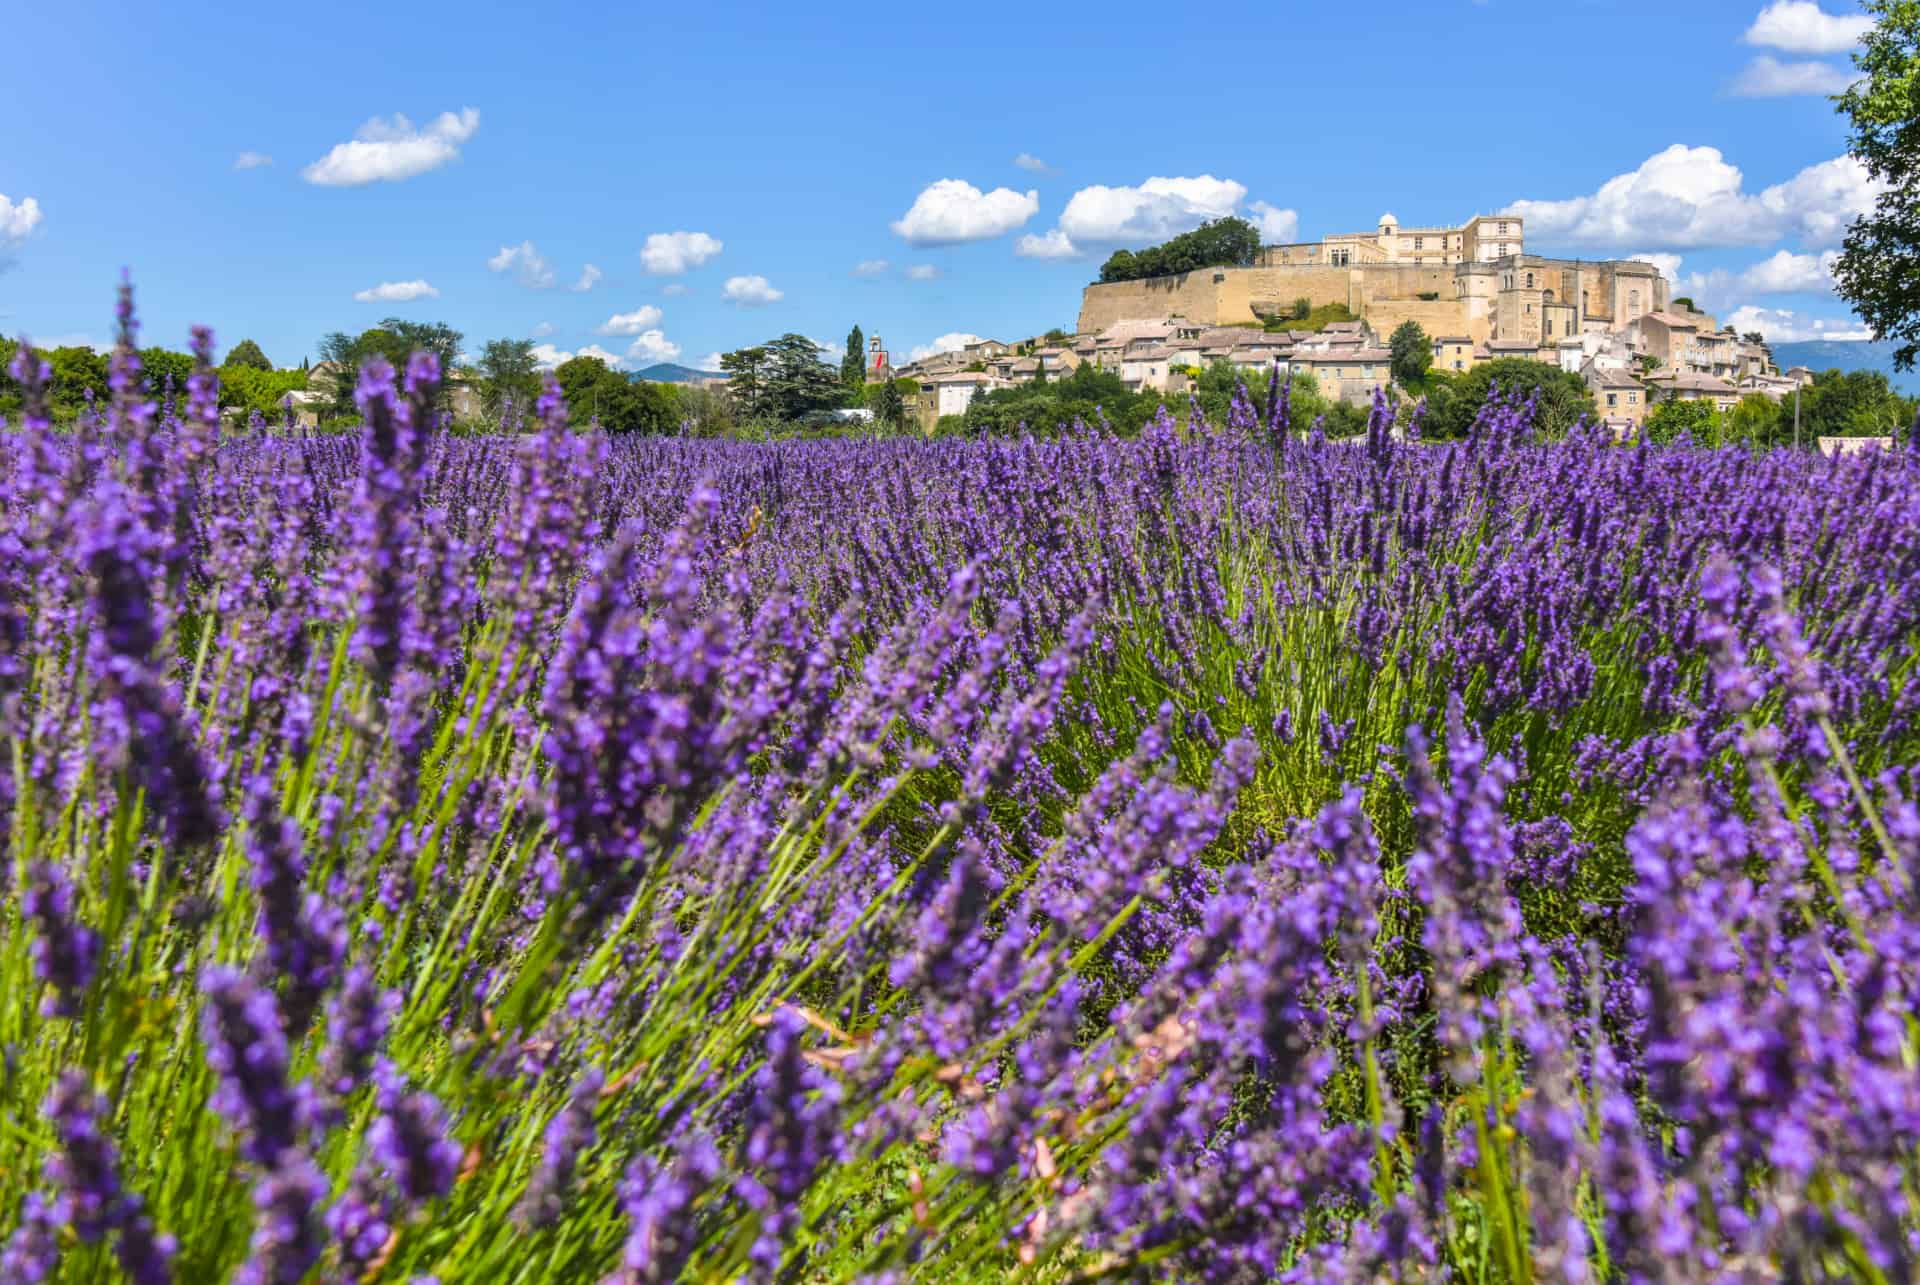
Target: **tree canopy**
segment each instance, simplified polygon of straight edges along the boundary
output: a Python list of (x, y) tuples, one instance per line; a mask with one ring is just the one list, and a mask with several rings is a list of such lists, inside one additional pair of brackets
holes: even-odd
[(861, 327), (855, 323), (847, 336), (846, 347), (841, 360), (840, 375), (842, 383), (851, 389), (858, 389), (864, 384), (864, 354), (865, 340)]
[[(384, 358), (397, 369), (402, 369), (414, 351), (430, 351), (439, 359), (443, 372), (453, 369), (464, 335), (444, 323), (415, 322), (389, 317), (377, 326), (355, 335), (334, 331), (323, 338), (319, 347), (322, 360), (336, 364), (340, 373), (330, 388), (318, 390), (328, 394), (328, 401), (323, 413), (329, 416), (352, 416), (358, 413), (352, 396), (361, 366), (376, 355)], [(453, 380), (443, 380), (436, 400), (443, 411), (451, 398)]]
[(541, 381), (534, 349), (534, 341), (530, 339), (495, 339), (486, 344), (476, 365), (482, 404), (489, 419), (499, 419), (510, 402), (524, 414), (530, 412), (539, 392)]
[(1483, 364), (1429, 390), (1428, 409), (1420, 427), (1423, 438), (1465, 438), (1493, 388), (1497, 386), (1501, 398), (1538, 396), (1534, 433), (1548, 439), (1563, 436), (1583, 415), (1593, 420), (1598, 415), (1591, 393), (1579, 376), (1553, 365), (1524, 358), (1500, 358)]
[(1877, 20), (1853, 56), (1861, 75), (1837, 101), (1837, 107), (1850, 121), (1849, 152), (1864, 164), (1870, 177), (1882, 184), (1873, 212), (1854, 221), (1833, 271), (1838, 292), (1881, 339), (1895, 340), (1894, 363), (1898, 370), (1911, 370), (1920, 354), (1920, 5), (1911, 0), (1864, 0), (1863, 9)]
[(274, 367), (256, 342), (249, 338), (235, 345), (227, 354), (222, 364), (223, 369), (244, 367), (262, 371), (272, 371)]
[(1259, 233), (1252, 224), (1235, 216), (1206, 221), (1200, 227), (1174, 237), (1160, 245), (1136, 251), (1118, 250), (1103, 264), (1099, 279), (1103, 283), (1177, 274), (1217, 266), (1252, 266), (1261, 248)]
[(1406, 384), (1416, 385), (1422, 382), (1431, 364), (1432, 356), (1431, 341), (1419, 323), (1409, 319), (1396, 328), (1390, 338), (1390, 368), (1394, 378)]
[(611, 368), (599, 357), (582, 355), (561, 364), (552, 372), (567, 401), (570, 423), (583, 427), (597, 420), (601, 428), (612, 433), (670, 434), (678, 431), (682, 417), (681, 390), (658, 382), (634, 380)]
[(821, 359), (821, 347), (803, 335), (787, 333), (762, 345), (723, 354), (720, 367), (729, 375), (729, 389), (743, 415), (793, 422), (807, 414), (844, 406), (850, 391), (841, 381), (840, 373)]

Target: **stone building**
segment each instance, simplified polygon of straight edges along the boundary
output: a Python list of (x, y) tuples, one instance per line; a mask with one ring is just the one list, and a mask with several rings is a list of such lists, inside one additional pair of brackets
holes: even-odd
[(1465, 262), (1492, 262), (1523, 251), (1523, 220), (1517, 215), (1476, 216), (1458, 227), (1402, 227), (1392, 213), (1383, 214), (1374, 231), (1327, 235), (1321, 242), (1265, 246), (1255, 266), (1269, 267), (1294, 265), (1343, 267), (1373, 263), (1450, 265)]
[(1086, 286), (1077, 326), (1081, 334), (1101, 333), (1122, 322), (1173, 323), (1195, 328), (1259, 324), (1266, 319), (1289, 316), (1300, 299), (1314, 307), (1341, 304), (1383, 336), (1414, 320), (1430, 335), (1464, 336), (1475, 343), (1523, 340), (1552, 351), (1560, 340), (1587, 332), (1618, 332), (1642, 316), (1668, 307), (1668, 283), (1655, 266), (1640, 261), (1555, 259), (1524, 253), (1523, 224), (1517, 216), (1479, 216), (1458, 228), (1406, 229), (1386, 215), (1376, 233), (1335, 235), (1315, 244), (1265, 247), (1254, 267), (1215, 268), (1140, 280)]

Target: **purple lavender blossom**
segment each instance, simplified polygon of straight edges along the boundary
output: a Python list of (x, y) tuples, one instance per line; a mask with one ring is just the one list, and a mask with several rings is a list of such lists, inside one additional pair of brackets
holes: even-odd
[(17, 1228), (0, 1253), (0, 1279), (34, 1285), (49, 1280), (58, 1266), (60, 1255), (59, 1230), (69, 1219), (64, 1200), (59, 1196), (48, 1197), (39, 1192), (29, 1192), (24, 1199)]
[(35, 927), (31, 950), (37, 976), (52, 989), (42, 1004), (43, 1016), (78, 1017), (83, 998), (92, 980), (98, 952), (98, 936), (80, 920), (75, 910), (73, 887), (63, 867), (54, 861), (41, 860), (30, 863), (22, 893), (22, 915)]
[(719, 1177), (722, 1167), (718, 1152), (704, 1136), (695, 1136), (665, 1165), (643, 1154), (632, 1162), (621, 1185), (620, 1196), (630, 1226), (622, 1263), (622, 1269), (609, 1279), (609, 1285), (665, 1285), (682, 1279), (682, 1274), (696, 1247), (698, 1238), (694, 1206)]
[(463, 1155), (460, 1147), (449, 1135), (444, 1109), (430, 1092), (409, 1089), (399, 1070), (383, 1060), (374, 1069), (379, 1111), (366, 1137), (374, 1161), (391, 1177), (402, 1200), (411, 1206), (437, 1199), (451, 1191)]
[(594, 1116), (606, 1075), (599, 1067), (587, 1067), (570, 1091), (568, 1101), (547, 1125), (541, 1158), (520, 1205), (520, 1217), (526, 1225), (538, 1227), (552, 1224), (564, 1213), (581, 1155), (595, 1144), (598, 1136)]
[(279, 1010), (272, 993), (246, 975), (230, 968), (214, 967), (204, 976), (203, 1042), (208, 1063), (220, 1079), (212, 1103), (240, 1135), (243, 1155), (263, 1167), (272, 1168), (296, 1145), (310, 1114), (301, 1096), (289, 1082), (287, 1041)]
[(297, 826), (277, 813), (271, 779), (261, 774), (248, 783), (244, 804), (251, 883), (259, 899), (259, 930), (265, 945), (266, 975), (282, 984), (289, 1035), (296, 1039), (305, 1032), (321, 999), (338, 977), (346, 949), (345, 917), (322, 896), (305, 888), (307, 866)]

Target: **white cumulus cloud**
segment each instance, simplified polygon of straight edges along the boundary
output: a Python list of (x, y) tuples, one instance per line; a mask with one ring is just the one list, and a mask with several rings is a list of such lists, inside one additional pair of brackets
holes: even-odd
[(1723, 318), (1723, 324), (1741, 333), (1758, 332), (1770, 343), (1783, 343), (1822, 339), (1847, 341), (1872, 339), (1872, 331), (1855, 318), (1815, 318), (1796, 311), (1746, 305), (1735, 310)]
[(611, 368), (620, 369), (624, 363), (623, 358), (597, 345), (588, 344), (575, 351), (562, 350), (549, 343), (537, 343), (532, 350), (536, 365), (539, 369), (550, 370), (577, 356), (598, 358)]
[(239, 153), (233, 165), (234, 170), (247, 170), (264, 167), (271, 166), (273, 162), (272, 156), (258, 151), (247, 150)]
[(584, 265), (580, 278), (569, 288), (574, 292), (586, 292), (592, 290), (597, 283), (603, 278), (603, 272), (591, 262)]
[(408, 281), (384, 282), (357, 292), (353, 296), (357, 302), (407, 302), (425, 298), (438, 298), (440, 292), (422, 278)]
[(1210, 219), (1232, 215), (1248, 190), (1238, 182), (1203, 175), (1195, 177), (1152, 177), (1137, 186), (1092, 185), (1075, 192), (1060, 216), (1059, 228), (1072, 243), (1139, 244), (1158, 242), (1189, 230)]
[(679, 345), (668, 340), (660, 329), (654, 328), (639, 333), (627, 350), (626, 359), (636, 367), (678, 360), (682, 350)]
[(529, 337), (536, 339), (543, 339), (556, 333), (557, 327), (549, 321), (542, 321), (533, 327), (529, 332)]
[(1270, 243), (1289, 243), (1295, 241), (1298, 235), (1298, 214), (1296, 210), (1278, 208), (1265, 201), (1254, 201), (1248, 207), (1248, 212), (1263, 241)]
[(486, 262), (488, 269), (494, 273), (514, 272), (519, 282), (528, 288), (545, 289), (554, 286), (556, 276), (550, 264), (529, 239), (516, 246), (504, 246)]
[(1056, 227), (1043, 234), (1026, 234), (1019, 238), (1015, 245), (1015, 254), (1021, 257), (1036, 259), (1065, 259), (1077, 257), (1081, 252), (1062, 230)]
[(954, 244), (996, 238), (1026, 223), (1039, 209), (1037, 190), (1020, 193), (1004, 187), (985, 192), (962, 179), (941, 179), (925, 187), (905, 214), (890, 225), (894, 232), (915, 246)]
[(722, 294), (728, 300), (742, 306), (763, 306), (776, 302), (785, 296), (783, 292), (773, 287), (766, 277), (756, 274), (729, 277), (724, 284)]
[(881, 275), (887, 272), (890, 266), (889, 260), (884, 259), (870, 259), (859, 262), (853, 269), (853, 275), (861, 277), (872, 277)]
[(479, 125), (479, 111), (468, 107), (459, 113), (444, 112), (423, 127), (417, 127), (404, 115), (396, 114), (389, 120), (375, 117), (362, 126), (351, 141), (336, 144), (325, 156), (303, 168), (302, 175), (308, 183), (325, 186), (359, 186), (379, 181), (399, 181), (436, 169), (459, 157), (459, 148), (472, 138)]
[(704, 232), (675, 231), (649, 234), (640, 254), (644, 270), (653, 275), (677, 275), (701, 266), (721, 253), (725, 243)]
[(711, 372), (718, 372), (722, 370), (720, 362), (723, 353), (715, 351), (706, 354), (695, 361), (693, 365), (695, 369)]
[(1014, 165), (1024, 170), (1037, 173), (1052, 173), (1051, 168), (1041, 159), (1029, 153), (1021, 152), (1013, 160)]
[(1607, 180), (1594, 194), (1562, 200), (1519, 200), (1506, 209), (1526, 219), (1528, 238), (1537, 244), (1619, 248), (1638, 242), (1672, 249), (1763, 244), (1793, 235), (1814, 246), (1834, 243), (1856, 216), (1871, 209), (1877, 189), (1858, 160), (1845, 156), (1807, 167), (1785, 182), (1751, 193), (1744, 189), (1742, 172), (1714, 148), (1673, 144), (1632, 171)]
[(25, 239), (42, 222), (42, 211), (36, 199), (31, 197), (22, 198), (17, 204), (10, 200), (4, 193), (0, 193), (0, 242), (17, 242)]
[(1818, 61), (1785, 62), (1764, 54), (1756, 57), (1731, 84), (1731, 93), (1743, 97), (1775, 97), (1805, 95), (1829, 95), (1843, 93), (1856, 77), (1857, 73), (1834, 65)]
[(1819, 254), (1796, 254), (1783, 249), (1742, 271), (1738, 278), (1738, 289), (1761, 294), (1818, 292), (1831, 290), (1833, 286), (1833, 268), (1839, 257), (1838, 252), (1830, 250)]
[(1873, 19), (1859, 14), (1839, 15), (1826, 13), (1812, 0), (1775, 0), (1764, 7), (1742, 38), (1748, 44), (1776, 48), (1798, 54), (1832, 54), (1849, 50), (1873, 27)]
[(935, 265), (927, 264), (918, 264), (907, 267), (905, 274), (910, 280), (921, 281), (935, 280), (940, 275), (939, 270)]
[(644, 305), (632, 312), (612, 315), (595, 330), (598, 334), (627, 336), (638, 335), (659, 323), (663, 315), (661, 309), (652, 305)]
[(952, 332), (939, 336), (927, 344), (915, 346), (909, 352), (909, 361), (918, 361), (940, 353), (962, 351), (967, 344), (980, 342), (983, 337), (976, 334), (961, 332)]

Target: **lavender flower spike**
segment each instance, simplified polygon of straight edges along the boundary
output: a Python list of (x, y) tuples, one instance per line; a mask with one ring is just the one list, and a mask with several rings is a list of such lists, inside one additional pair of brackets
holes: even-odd
[(78, 1017), (82, 999), (93, 977), (98, 950), (97, 936), (75, 915), (73, 887), (63, 867), (56, 862), (41, 860), (29, 865), (22, 900), (22, 916), (34, 924), (35, 933), (31, 947), (36, 973), (52, 990), (41, 1006), (44, 1016)]

